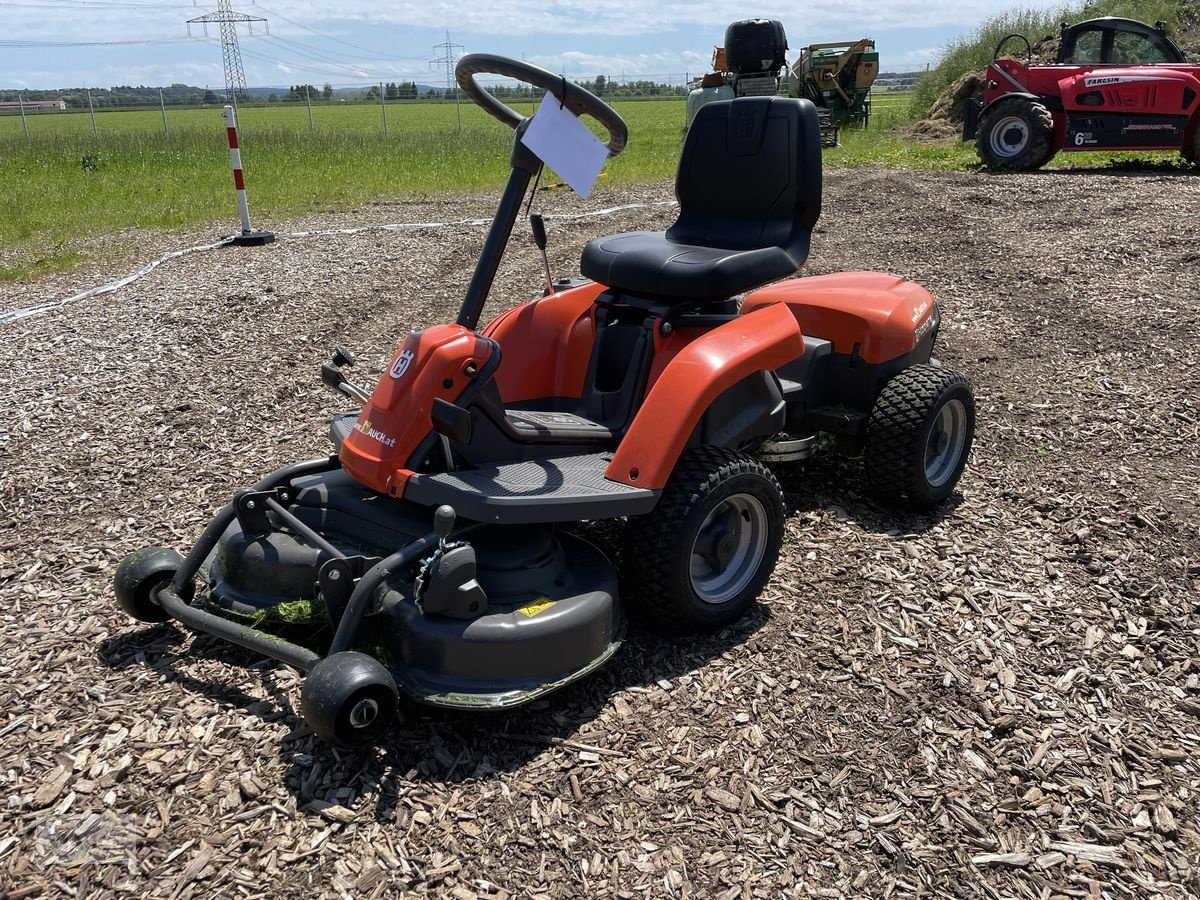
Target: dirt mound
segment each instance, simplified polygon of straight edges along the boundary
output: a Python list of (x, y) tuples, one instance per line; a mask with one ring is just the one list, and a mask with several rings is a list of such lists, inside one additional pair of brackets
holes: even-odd
[(964, 121), (968, 102), (972, 99), (982, 100), (984, 88), (984, 72), (968, 72), (958, 79), (940, 96), (931, 109), (927, 120), (943, 121), (953, 124), (960, 124)]
[(972, 99), (982, 99), (984, 87), (984, 72), (969, 72), (957, 79), (935, 102), (926, 118), (916, 123), (907, 130), (912, 139), (925, 142), (947, 140), (957, 138), (961, 132), (968, 102)]

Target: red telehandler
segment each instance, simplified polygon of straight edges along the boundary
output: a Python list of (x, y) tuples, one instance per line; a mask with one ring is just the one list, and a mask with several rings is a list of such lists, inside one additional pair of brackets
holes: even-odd
[[(1023, 35), (1009, 35), (997, 46), (995, 58), (986, 71), (983, 101), (974, 101), (968, 108), (962, 139), (975, 140), (979, 156), (988, 169), (995, 171), (1030, 171), (1044, 166), (1058, 151), (1179, 150), (1190, 163), (1200, 162), (1200, 130), (1197, 125), (1200, 102), (1200, 65), (1189, 64), (1160, 21), (1153, 26), (1129, 19), (1106, 17), (1063, 26), (1056, 64), (1034, 64), (1032, 50)], [(1026, 42), (1029, 63), (999, 57), (1002, 47), (1014, 37)]]

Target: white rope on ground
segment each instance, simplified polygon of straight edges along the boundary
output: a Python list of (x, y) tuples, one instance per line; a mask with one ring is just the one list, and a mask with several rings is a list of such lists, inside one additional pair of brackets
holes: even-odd
[(6, 324), (56, 309), (74, 302), (113, 292), (137, 280), (169, 260), (193, 253), (212, 250), (227, 245), (234, 239), (231, 235), (217, 242), (173, 251), (147, 264), (137, 271), (117, 280), (60, 300), (0, 313), (0, 325)]
[[(213, 250), (229, 245), (237, 235), (231, 235), (217, 242), (176, 250), (148, 263), (137, 271), (117, 280), (59, 300), (0, 313), (0, 326), (32, 316), (55, 310), (71, 303), (113, 292), (136, 281), (164, 263), (189, 254)], [(358, 234), (373, 231), (407, 231), (456, 227), (474, 227), (492, 224), (492, 218), (482, 219), (464, 219), (445, 222), (397, 223), (296, 232), (278, 232), (276, 237), (299, 238)], [(543, 216), (548, 220), (568, 221), (592, 217), (606, 216), (629, 210), (676, 206), (676, 200), (659, 202), (627, 204), (575, 214), (554, 214)]]
[[(276, 232), (277, 236), (294, 238), (357, 234), (372, 231), (403, 231), (452, 227), (482, 226), (491, 224), (492, 218), (479, 218), (439, 222), (388, 224), (379, 224), (346, 228), (327, 229), (298, 232)], [(628, 204), (575, 214), (546, 214), (543, 219), (563, 221), (611, 215), (622, 211), (671, 206), (677, 205), (677, 201), (659, 201), (661, 202)]]

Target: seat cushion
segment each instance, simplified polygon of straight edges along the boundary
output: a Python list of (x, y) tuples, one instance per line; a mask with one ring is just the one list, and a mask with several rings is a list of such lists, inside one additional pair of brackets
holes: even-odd
[(808, 251), (807, 238), (788, 247), (772, 246), (750, 249), (731, 249), (675, 242), (662, 232), (630, 232), (595, 239), (587, 244), (582, 254), (581, 271), (583, 275), (607, 286), (639, 294), (684, 299), (712, 299), (728, 297), (795, 273), (803, 263)]

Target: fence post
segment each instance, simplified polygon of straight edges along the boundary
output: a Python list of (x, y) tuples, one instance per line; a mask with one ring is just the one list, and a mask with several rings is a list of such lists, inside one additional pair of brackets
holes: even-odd
[(89, 105), (89, 110), (94, 137), (98, 137), (98, 132), (94, 112), (94, 107), (91, 93), (90, 92), (90, 88), (87, 89), (87, 94)]
[(162, 114), (162, 121), (164, 134), (168, 133), (168, 126), (165, 108), (165, 104), (162, 87), (159, 88), (160, 100), (160, 107)]
[(23, 95), (24, 91), (22, 90), (18, 95), (19, 106), (25, 138), (28, 144), (30, 140), (23, 102)]
[(380, 92), (380, 98), (383, 126), (383, 132), (386, 138), (388, 132), (388, 126), (386, 109), (385, 98), (384, 85), (381, 81), (379, 84)]
[(312, 110), (309, 87), (306, 83), (305, 88), (305, 92), (308, 115), (308, 119), (310, 134), (314, 133), (314, 127)]
[(223, 111), (229, 145), (229, 153), (233, 174), (242, 228), (241, 233), (233, 237), (232, 242), (237, 245), (246, 246), (258, 246), (273, 242), (276, 235), (272, 232), (251, 230), (239, 145), (235, 108), (231, 105), (225, 105)]

